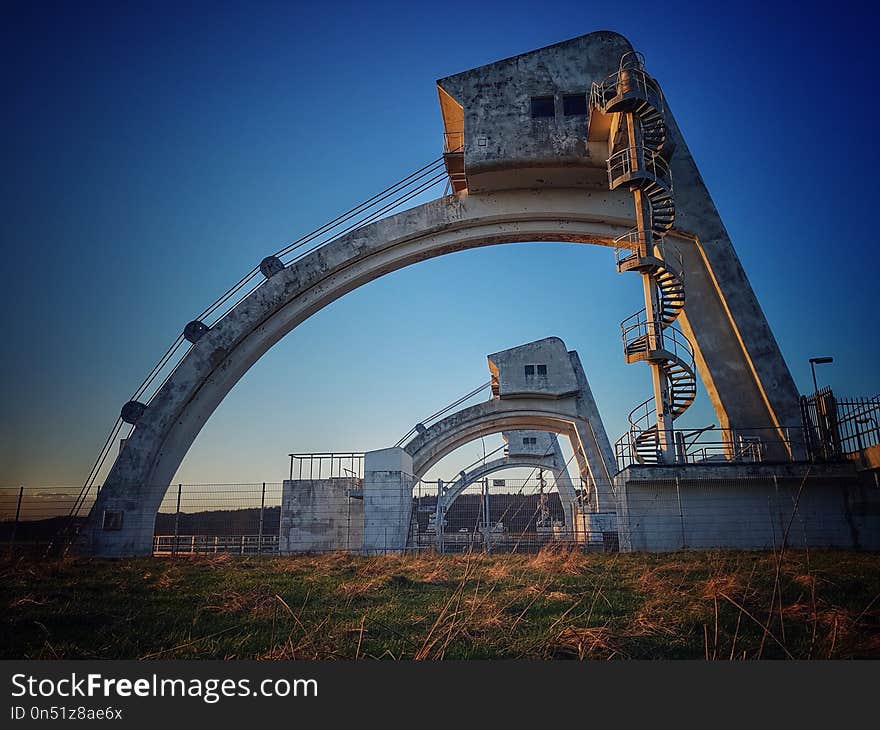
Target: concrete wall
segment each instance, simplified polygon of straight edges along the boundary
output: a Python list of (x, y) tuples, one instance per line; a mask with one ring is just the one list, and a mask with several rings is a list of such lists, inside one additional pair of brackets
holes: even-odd
[(621, 549), (639, 551), (666, 551), (714, 548), (767, 549), (780, 546), (787, 531), (787, 545), (796, 546), (880, 549), (880, 491), (858, 478), (851, 468), (791, 464), (767, 466), (724, 465), (697, 467), (630, 467), (618, 476), (618, 493), (621, 506), (619, 517)]
[[(549, 337), (492, 354), (487, 357), (492, 378), (493, 393), (496, 397), (505, 398), (521, 396), (529, 397), (560, 398), (577, 393), (578, 383), (564, 342), (556, 337)], [(534, 372), (527, 374), (526, 367), (532, 368)], [(539, 366), (545, 370), (544, 374), (539, 374)]]
[[(591, 147), (587, 142), (589, 116), (564, 116), (562, 97), (568, 93), (589, 94), (590, 85), (617, 70), (620, 56), (631, 48), (628, 41), (617, 33), (597, 32), (441, 79), (436, 83), (463, 107), (465, 159), (469, 190), (473, 193), (506, 188), (534, 188), (583, 185), (600, 188), (607, 185), (604, 169), (607, 152), (605, 145)], [(555, 115), (548, 118), (531, 118), (531, 96), (554, 96)]]
[(352, 493), (360, 494), (360, 481), (352, 478), (332, 478), (316, 480), (284, 480), (283, 485), (280, 522), (279, 549), (281, 553), (340, 550), (361, 550), (363, 543), (364, 508), (362, 499), (355, 497)]
[(613, 551), (618, 545), (618, 521), (616, 512), (583, 512), (575, 509), (572, 519), (573, 524), (574, 541), (596, 547), (601, 546)]
[(366, 453), (364, 459), (364, 550), (379, 553), (404, 550), (407, 546), (412, 514), (412, 493), (414, 483), (412, 457), (401, 448), (394, 447)]
[[(547, 432), (531, 430), (502, 432), (502, 437), (507, 444), (506, 452), (509, 457), (528, 456), (548, 459), (551, 463), (555, 459), (558, 448), (558, 441), (556, 435)], [(546, 468), (557, 468), (563, 465), (564, 461), (558, 463), (552, 463)]]

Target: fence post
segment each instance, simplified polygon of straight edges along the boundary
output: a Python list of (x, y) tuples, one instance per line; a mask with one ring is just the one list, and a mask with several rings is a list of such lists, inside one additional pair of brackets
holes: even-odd
[(263, 481), (262, 486), (261, 504), (259, 520), (258, 541), (258, 546), (257, 548), (258, 554), (262, 554), (262, 546), (263, 532), (264, 518), (265, 496), (266, 485)]
[(17, 529), (19, 521), (24, 487), (20, 485), (14, 524), (11, 532), (9, 544), (9, 549), (10, 553), (13, 551), (14, 547)]
[(681, 549), (686, 549), (687, 547), (685, 532), (684, 518), (681, 498), (680, 489), (680, 478), (676, 476), (675, 481), (678, 505), (680, 518), (681, 532)]
[(182, 484), (178, 484), (178, 489), (174, 528), (174, 540), (172, 548), (172, 556), (176, 556), (178, 547), (179, 526), (180, 508), (181, 502)]

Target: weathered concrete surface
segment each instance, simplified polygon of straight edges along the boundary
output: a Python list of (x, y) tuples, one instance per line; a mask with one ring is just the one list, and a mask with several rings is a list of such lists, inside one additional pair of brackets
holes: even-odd
[(618, 474), (617, 485), (621, 549), (640, 551), (665, 551), (710, 548), (758, 549), (778, 548), (787, 534), (787, 544), (798, 547), (844, 547), (877, 550), (880, 546), (880, 493), (871, 485), (859, 480), (851, 465), (824, 466), (799, 464), (728, 464), (730, 465), (659, 467), (631, 467)]
[(618, 520), (616, 512), (590, 512), (576, 511), (574, 515), (574, 538), (576, 542), (589, 544), (597, 546), (602, 545), (608, 550), (613, 552), (619, 548), (618, 531)]
[[(563, 95), (571, 93), (589, 94), (591, 82), (602, 80), (617, 69), (621, 55), (632, 48), (624, 37), (612, 32), (595, 32), (438, 80), (437, 85), (449, 98), (442, 110), (447, 134), (460, 130), (463, 117), (465, 166), (469, 190), (472, 194), (508, 188), (540, 189), (551, 187), (590, 187), (600, 190), (607, 187), (605, 164), (608, 154), (606, 145), (588, 145), (588, 117), (563, 115)], [(556, 116), (548, 118), (531, 118), (530, 98), (548, 95), (554, 96)], [(453, 102), (461, 108), (457, 115), (452, 106)]]
[[(588, 197), (607, 185), (605, 162), (609, 155), (608, 142), (613, 126), (607, 116), (597, 112), (589, 118), (563, 115), (562, 99), (565, 94), (588, 92), (593, 81), (600, 81), (617, 69), (621, 56), (633, 48), (627, 39), (614, 32), (598, 31), (438, 80), (446, 132), (464, 131), (464, 169), (470, 194), (517, 188), (583, 187)], [(681, 252), (688, 292), (681, 328), (695, 345), (697, 367), (723, 428), (799, 427), (798, 392), (724, 226), (667, 102), (668, 148), (676, 150), (670, 161), (675, 188), (677, 232), (690, 240), (687, 244), (669, 247)], [(554, 96), (555, 116), (546, 118), (531, 118), (530, 99), (536, 96)]]
[(313, 480), (285, 480), (283, 484), (280, 521), (279, 550), (282, 554), (298, 552), (311, 552), (341, 550), (361, 550), (363, 543), (364, 509), (363, 500), (352, 495), (360, 495), (360, 480), (348, 477)]
[(378, 553), (403, 550), (407, 547), (411, 524), (413, 487), (417, 480), (413, 475), (412, 458), (403, 448), (394, 447), (366, 453), (364, 457), (363, 495), (364, 499), (364, 529), (363, 550)]
[[(608, 245), (634, 225), (632, 203), (628, 192), (606, 190), (599, 154), (579, 155), (579, 145), (558, 137), (555, 128), (534, 126), (531, 137), (505, 132), (501, 120), (524, 113), (521, 107), (507, 107), (504, 98), (491, 97), (488, 87), (466, 99), (473, 123), (498, 124), (506, 140), (484, 159), (472, 158), (472, 172), (502, 176), (486, 183), (483, 193), (444, 197), (365, 226), (325, 246), (268, 279), (195, 343), (150, 403), (113, 466), (81, 536), (80, 549), (101, 555), (149, 554), (155, 514), (170, 481), (200, 429), (231, 388), (272, 345), (308, 317), (350, 291), (385, 274), (432, 257), (479, 246), (525, 241), (562, 241)], [(685, 311), (685, 330), (697, 346), (697, 364), (722, 424), (742, 428), (794, 424), (798, 397), (782, 357), (689, 153), (670, 116), (670, 124), (679, 145), (674, 161), (682, 249), (690, 295)], [(627, 41), (614, 33), (598, 33), (535, 52), (544, 59), (529, 73), (558, 92), (585, 89), (593, 76), (613, 70)], [(538, 177), (503, 177), (512, 170), (531, 169), (524, 161), (536, 159), (554, 185), (543, 189)], [(104, 510), (123, 511), (123, 528), (117, 532), (102, 530)], [(506, 64), (505, 78), (517, 79), (516, 67), (530, 68), (529, 53)], [(586, 133), (586, 121), (579, 117), (559, 122)], [(554, 58), (584, 56), (590, 65), (560, 60), (558, 67), (549, 62)], [(465, 98), (449, 85), (452, 107)], [(486, 99), (481, 111), (470, 107), (481, 94)], [(493, 84), (486, 67), (473, 72)], [(466, 127), (466, 145), (480, 143)], [(524, 100), (532, 91), (525, 87), (517, 93)]]

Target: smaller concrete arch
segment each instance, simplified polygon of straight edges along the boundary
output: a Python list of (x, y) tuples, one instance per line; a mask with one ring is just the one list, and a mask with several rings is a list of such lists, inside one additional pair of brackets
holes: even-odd
[(575, 507), (578, 500), (578, 495), (571, 480), (556, 434), (539, 431), (522, 431), (502, 432), (502, 436), (507, 443), (505, 456), (478, 465), (462, 475), (454, 482), (441, 485), (437, 503), (436, 523), (441, 525), (443, 517), (458, 496), (473, 484), (495, 473), (514, 468), (545, 469), (553, 473), (565, 514), (565, 527), (568, 532), (573, 531)]
[[(489, 355), (488, 363), (491, 374), (492, 399), (461, 410), (448, 416), (416, 435), (402, 447), (412, 459), (412, 474), (420, 479), (434, 464), (460, 446), (482, 436), (506, 431), (531, 430), (569, 436), (580, 473), (596, 486), (594, 504), (595, 511), (613, 507), (612, 483), (615, 470), (613, 452), (578, 354), (568, 350), (560, 337), (550, 337)], [(516, 453), (526, 453), (518, 447)]]
[(460, 446), (483, 436), (498, 433), (529, 430), (565, 435), (570, 439), (580, 474), (592, 488), (583, 508), (588, 512), (614, 514), (616, 509), (613, 487), (613, 453), (577, 352), (567, 350), (563, 341), (557, 337), (550, 337), (487, 356), (492, 377), (492, 399), (464, 409), (444, 418), (417, 434), (402, 447), (366, 453), (364, 470), (364, 549), (372, 550), (403, 549), (407, 543), (410, 527), (412, 487), (439, 461)]

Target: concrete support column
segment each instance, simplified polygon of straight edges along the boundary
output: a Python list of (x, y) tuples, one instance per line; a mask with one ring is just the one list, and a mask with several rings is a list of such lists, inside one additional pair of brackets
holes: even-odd
[(129, 486), (128, 490), (101, 490), (91, 511), (88, 525), (77, 538), (75, 546), (77, 551), (109, 557), (134, 556), (148, 556), (152, 554), (154, 531), (157, 511), (167, 487), (160, 490)]
[(366, 453), (364, 459), (364, 530), (363, 548), (366, 552), (381, 553), (392, 551), (400, 551), (406, 548), (410, 527), (412, 508), (412, 491), (414, 482), (412, 457), (402, 448), (394, 447)]

